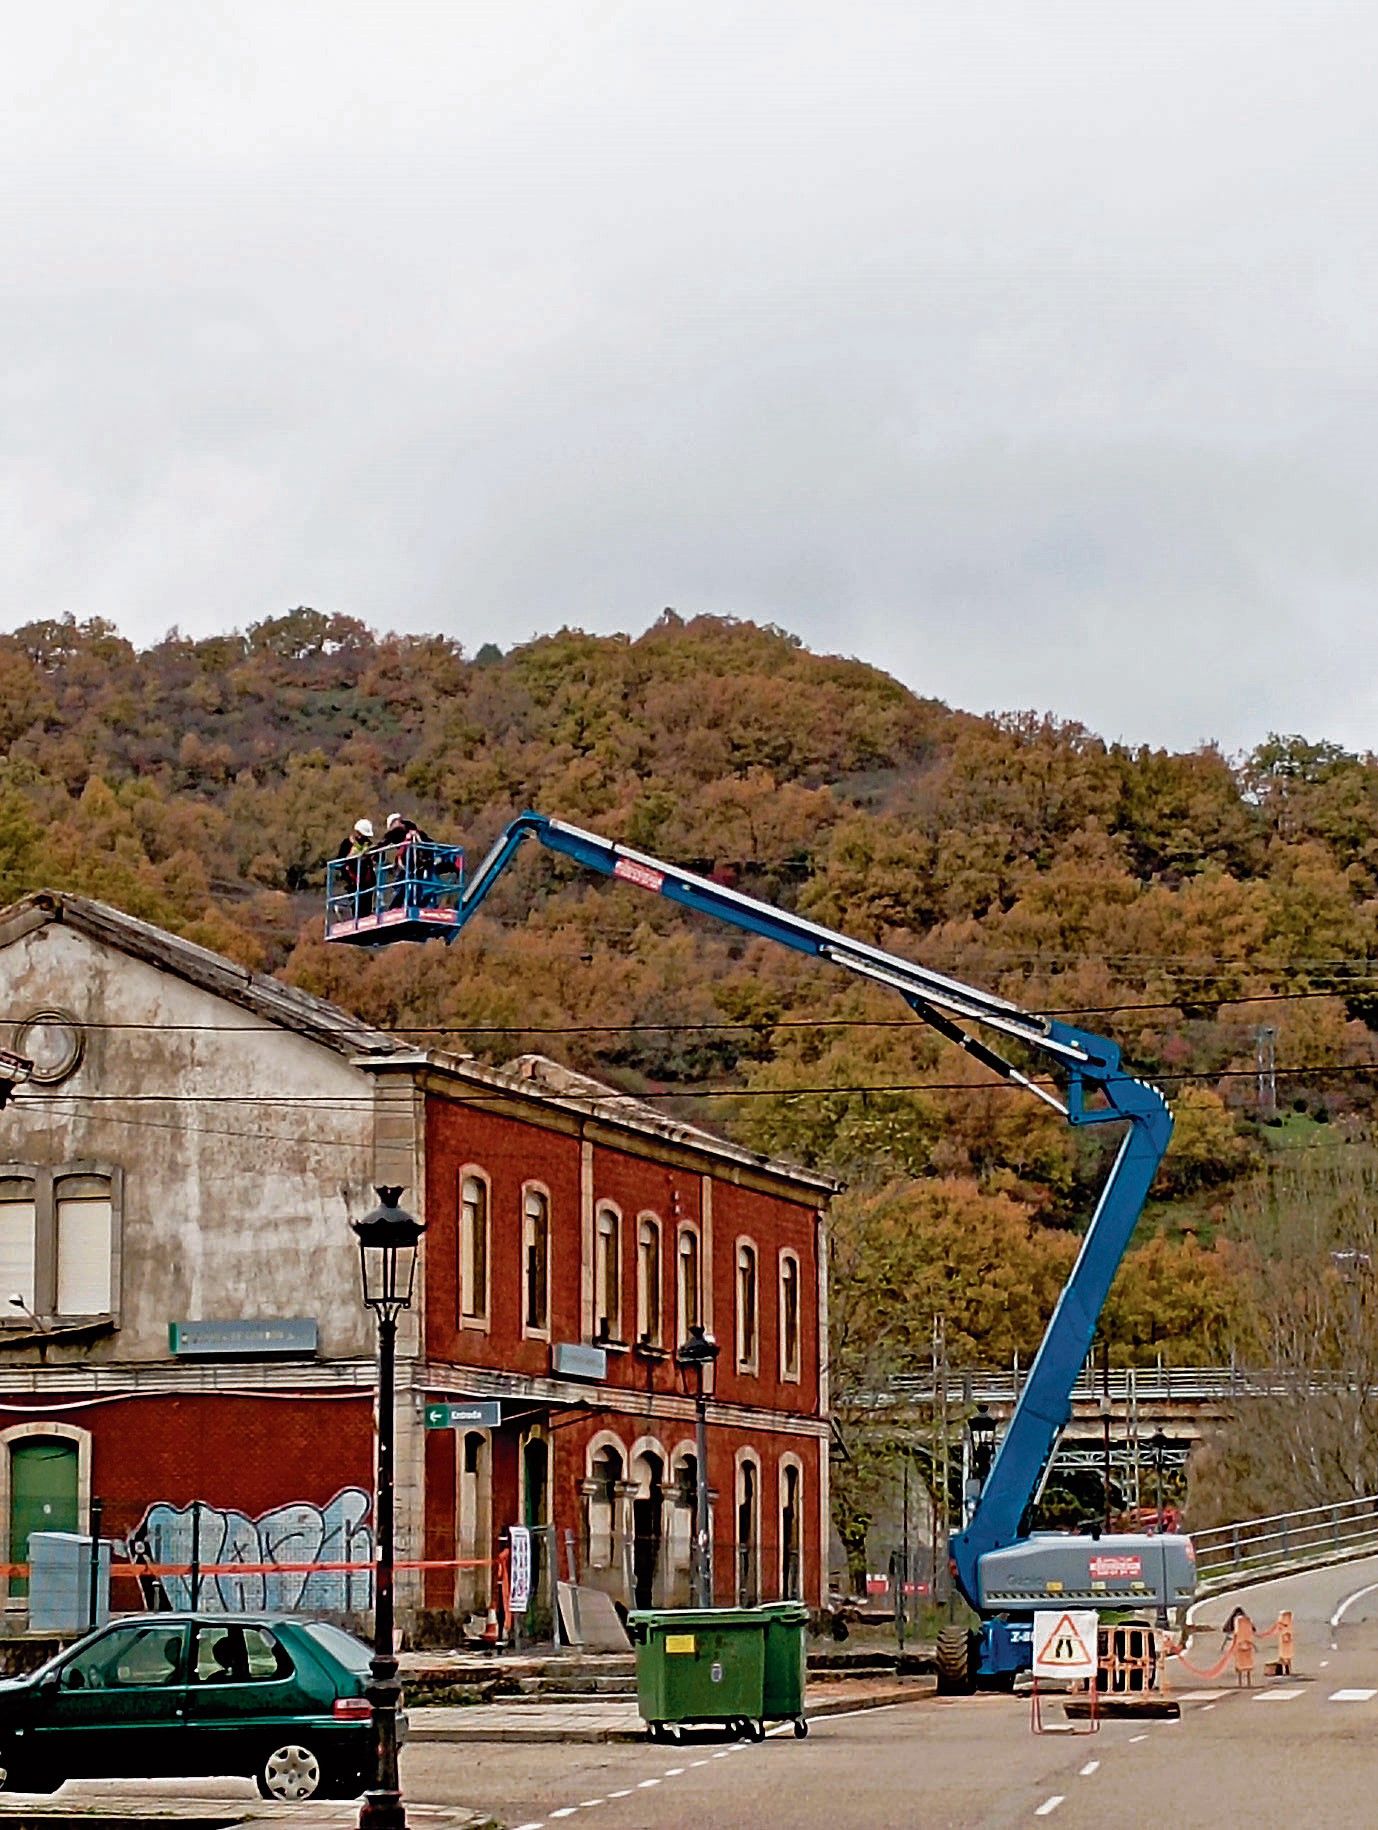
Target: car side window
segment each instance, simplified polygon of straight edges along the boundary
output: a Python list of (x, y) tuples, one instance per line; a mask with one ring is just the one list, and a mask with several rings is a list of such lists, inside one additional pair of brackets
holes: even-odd
[(270, 1632), (264, 1628), (248, 1626), (242, 1630), (249, 1681), (262, 1682), (294, 1676), (293, 1664), (282, 1646)]
[(199, 1685), (241, 1681), (245, 1678), (242, 1633), (238, 1626), (198, 1626), (193, 1671), (194, 1682)]
[(113, 1630), (75, 1656), (63, 1669), (61, 1681), (65, 1689), (109, 1689), (171, 1685), (181, 1681), (183, 1638), (181, 1630), (160, 1625)]

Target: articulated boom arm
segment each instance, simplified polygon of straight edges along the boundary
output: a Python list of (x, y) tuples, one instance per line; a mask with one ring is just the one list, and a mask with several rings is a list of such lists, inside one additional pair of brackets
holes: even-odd
[[(472, 915), (527, 838), (590, 869), (639, 886), (685, 906), (893, 988), (923, 1020), (990, 1069), (1054, 1107), (1076, 1126), (1119, 1121), (1128, 1125), (1112, 1169), (968, 1527), (951, 1545), (960, 1587), (973, 1605), (979, 1605), (978, 1564), (983, 1553), (1018, 1541), (1025, 1512), (1070, 1411), (1070, 1393), (1091, 1349), (1101, 1311), (1172, 1133), (1172, 1118), (1158, 1089), (1122, 1071), (1118, 1046), (1101, 1036), (1023, 1010), (1009, 1002), (558, 820), (527, 811), (510, 824), (470, 881), (460, 901), (456, 930)], [(982, 1025), (1050, 1056), (1067, 1079), (1066, 1103), (965, 1029), (962, 1023)], [(1087, 1106), (1088, 1087), (1099, 1100)]]

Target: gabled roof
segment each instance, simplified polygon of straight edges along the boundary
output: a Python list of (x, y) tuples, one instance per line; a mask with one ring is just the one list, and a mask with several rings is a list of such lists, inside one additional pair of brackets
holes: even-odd
[(709, 1131), (666, 1115), (648, 1103), (538, 1054), (525, 1054), (498, 1068), (436, 1049), (418, 1049), (413, 1053), (376, 1058), (376, 1063), (360, 1062), (389, 1072), (425, 1069), (455, 1081), (455, 1097), (463, 1098), (466, 1087), (512, 1094), (600, 1119), (609, 1125), (695, 1149), (711, 1157), (757, 1170), (826, 1196), (837, 1192), (843, 1184), (830, 1177), (746, 1148)]
[(167, 972), (272, 1023), (326, 1045), (347, 1056), (377, 1056), (402, 1052), (406, 1046), (397, 1038), (367, 1024), (332, 1003), (240, 966), (219, 954), (94, 899), (70, 893), (41, 890), (0, 911), (0, 948), (43, 925), (59, 924)]
[(356, 1061), (359, 1066), (415, 1071), (427, 1068), (459, 1083), (517, 1095), (599, 1117), (612, 1125), (703, 1151), (706, 1155), (763, 1171), (827, 1195), (841, 1186), (829, 1177), (757, 1153), (655, 1109), (652, 1105), (538, 1054), (526, 1054), (499, 1068), (455, 1052), (421, 1047), (365, 1023), (334, 1004), (239, 965), (221, 955), (89, 897), (43, 889), (0, 911), (0, 948), (45, 925), (56, 923), (129, 955), (241, 1007), (266, 1022), (319, 1042)]

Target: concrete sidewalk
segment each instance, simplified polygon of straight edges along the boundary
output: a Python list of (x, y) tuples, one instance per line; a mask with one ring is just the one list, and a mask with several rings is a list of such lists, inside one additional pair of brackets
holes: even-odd
[[(466, 1708), (422, 1707), (409, 1709), (409, 1743), (588, 1743), (640, 1741), (647, 1732), (633, 1700), (591, 1698), (586, 1702), (489, 1704)], [(936, 1693), (936, 1679), (841, 1680), (807, 1688), (805, 1714), (810, 1719), (922, 1700)]]

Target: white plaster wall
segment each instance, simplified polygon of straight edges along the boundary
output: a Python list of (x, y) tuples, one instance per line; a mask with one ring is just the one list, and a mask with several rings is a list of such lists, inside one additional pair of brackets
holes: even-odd
[[(357, 1250), (347, 1220), (374, 1205), (374, 1081), (344, 1057), (151, 966), (55, 923), (0, 946), (0, 1016), (12, 1024), (40, 1007), (62, 1006), (87, 1025), (85, 1059), (60, 1087), (22, 1089), (0, 1115), (0, 1159), (56, 1166), (82, 1158), (118, 1164), (125, 1175), (120, 1329), (91, 1345), (50, 1348), (50, 1364), (66, 1358), (126, 1361), (167, 1358), (169, 1320), (311, 1315), (317, 1319), (323, 1356), (364, 1357), (374, 1352), (373, 1324), (360, 1303)], [(406, 1203), (419, 1211), (420, 1190), (412, 1188)]]

